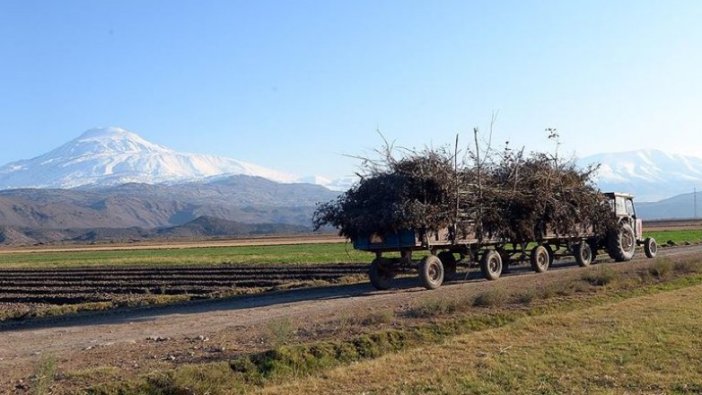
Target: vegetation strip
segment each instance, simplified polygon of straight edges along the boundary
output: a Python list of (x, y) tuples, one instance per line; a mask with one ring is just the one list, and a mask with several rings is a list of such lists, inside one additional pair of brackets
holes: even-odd
[(126, 386), (101, 386), (93, 389), (94, 393), (116, 393), (120, 391), (150, 393), (176, 393), (190, 389), (196, 392), (225, 393), (243, 391), (283, 382), (295, 377), (302, 377), (352, 362), (377, 358), (385, 354), (435, 345), (462, 335), (517, 323), (528, 317), (538, 317), (609, 304), (632, 298), (680, 289), (702, 284), (702, 266), (697, 258), (674, 262), (661, 258), (639, 270), (616, 272), (606, 266), (593, 267), (576, 280), (554, 282), (551, 286), (529, 291), (511, 292), (501, 288), (491, 289), (470, 300), (430, 301), (404, 312), (403, 317), (431, 319), (429, 323), (410, 324), (398, 329), (373, 332), (345, 340), (330, 340), (298, 345), (283, 345), (268, 351), (240, 357), (230, 361), (195, 365), (185, 365), (166, 372), (157, 372)]
[(343, 243), (312, 244), (261, 246), (167, 248), (123, 250), (41, 252), (16, 252), (0, 254), (0, 268), (46, 268), (93, 267), (163, 266), (184, 267), (195, 265), (210, 265), (235, 264), (257, 264), (293, 266), (297, 265), (328, 264), (368, 263), (369, 254), (353, 250), (350, 245)]
[[(291, 378), (263, 388), (263, 393), (305, 394), (312, 392), (319, 394), (354, 393), (379, 394), (471, 393), (508, 394), (555, 394), (570, 393), (581, 394), (596, 393), (619, 394), (645, 393), (658, 394), (698, 394), (702, 392), (702, 350), (697, 331), (702, 313), (702, 286), (697, 286), (631, 298), (587, 308), (528, 318), (500, 328), (454, 337), (441, 344), (432, 344), (343, 367), (302, 379)], [(696, 303), (681, 303), (685, 299)]]

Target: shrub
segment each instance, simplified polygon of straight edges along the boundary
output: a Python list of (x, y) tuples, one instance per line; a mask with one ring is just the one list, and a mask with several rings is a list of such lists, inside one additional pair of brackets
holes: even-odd
[(532, 289), (529, 289), (518, 293), (514, 296), (514, 301), (519, 304), (529, 305), (536, 297), (536, 291)]
[(473, 306), (480, 307), (498, 307), (503, 305), (508, 301), (508, 296), (503, 290), (499, 289), (491, 289), (480, 294), (475, 298), (473, 302)]
[(460, 302), (456, 300), (448, 300), (444, 298), (431, 298), (429, 299), (425, 299), (421, 301), (416, 305), (406, 312), (406, 316), (413, 318), (426, 318), (448, 314), (456, 312)]
[(596, 268), (592, 268), (588, 270), (582, 275), (582, 279), (592, 285), (597, 286), (604, 286), (614, 281), (617, 277), (617, 273), (610, 268), (606, 266), (597, 266)]
[(689, 260), (677, 261), (673, 264), (673, 271), (677, 273), (685, 274), (698, 273), (702, 270), (702, 264), (696, 260)]
[(269, 321), (266, 325), (266, 335), (265, 335), (267, 343), (275, 347), (286, 343), (290, 341), (294, 335), (295, 329), (289, 318), (277, 318)]
[(653, 263), (649, 266), (648, 270), (651, 275), (659, 279), (664, 278), (670, 274), (673, 268), (673, 265), (670, 260), (666, 259), (658, 259)]
[(34, 375), (34, 381), (32, 391), (33, 394), (37, 395), (41, 395), (50, 393), (50, 388), (53, 382), (56, 371), (56, 358), (52, 355), (43, 355), (35, 368)]
[(389, 323), (393, 321), (394, 313), (390, 310), (381, 311), (373, 312), (369, 314), (360, 321), (361, 325), (368, 326), (383, 324)]

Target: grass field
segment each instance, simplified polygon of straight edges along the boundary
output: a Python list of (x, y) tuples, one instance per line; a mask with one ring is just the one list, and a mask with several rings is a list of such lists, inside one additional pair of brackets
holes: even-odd
[[(323, 244), (309, 244), (261, 246), (211, 247), (192, 247), (188, 248), (78, 251), (44, 252), (39, 251), (27, 252), (17, 252), (0, 254), (0, 267), (7, 268), (102, 266), (137, 265), (208, 265), (232, 263), (242, 264), (294, 264), (351, 263), (369, 263), (373, 258), (373, 254), (354, 250), (350, 243), (327, 243)], [(686, 242), (694, 243), (702, 241), (702, 229), (697, 230), (665, 230), (646, 232), (645, 237), (655, 237), (659, 244), (663, 244), (670, 240), (678, 244)]]
[(329, 243), (325, 244), (307, 244), (264, 246), (210, 247), (159, 249), (80, 251), (42, 252), (17, 252), (0, 254), (0, 268), (37, 267), (117, 266), (122, 265), (204, 265), (233, 263), (242, 264), (310, 264), (333, 263), (366, 263), (373, 259), (371, 254), (354, 250), (350, 244), (338, 243)]
[(410, 394), (441, 393), (489, 393), (504, 394), (525, 393), (700, 393), (702, 389), (702, 340), (696, 334), (702, 315), (702, 304), (680, 301), (699, 301), (702, 297), (702, 285), (650, 296), (639, 297), (566, 313), (527, 318), (503, 327), (455, 337), (443, 343), (394, 354), (333, 370), (313, 378), (300, 379), (267, 388), (264, 392), (294, 394), (323, 393)]
[(644, 232), (644, 237), (654, 237), (659, 245), (665, 244), (669, 241), (672, 241), (677, 244), (683, 244), (684, 242), (697, 243), (702, 242), (702, 229), (695, 229), (691, 230), (659, 230), (647, 232)]

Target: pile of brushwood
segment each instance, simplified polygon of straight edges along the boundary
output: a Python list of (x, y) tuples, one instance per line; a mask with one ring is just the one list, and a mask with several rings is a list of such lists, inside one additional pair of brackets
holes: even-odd
[(572, 161), (559, 160), (557, 155), (542, 153), (524, 154), (524, 150), (514, 152), (508, 147), (496, 154), (485, 153), (481, 159), (476, 150), (468, 149), (462, 160), (457, 160), (458, 150), (441, 149), (405, 150), (400, 159), (394, 156), (392, 147), (387, 146), (378, 160), (364, 159), (360, 181), (333, 201), (319, 205), (314, 215), (315, 228), (329, 225), (336, 227), (341, 235), (353, 239), (375, 233), (393, 233), (407, 228), (433, 232), (445, 227), (456, 231), (457, 238), (476, 237), (481, 240), (496, 239), (512, 242), (540, 241), (548, 232), (563, 236), (592, 232), (603, 236), (615, 228), (616, 224), (606, 197), (593, 185), (592, 176), (597, 167), (578, 169)]

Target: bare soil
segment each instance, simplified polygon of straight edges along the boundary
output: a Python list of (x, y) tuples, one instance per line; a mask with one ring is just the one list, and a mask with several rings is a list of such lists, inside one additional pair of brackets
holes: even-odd
[[(21, 392), (43, 355), (56, 356), (59, 373), (81, 371), (94, 372), (95, 368), (117, 368), (118, 374), (127, 378), (153, 369), (186, 363), (223, 359), (268, 348), (266, 334), (277, 320), (290, 320), (298, 332), (309, 333), (312, 338), (318, 328), (345, 322), (350, 317), (362, 317), (374, 312), (392, 311), (398, 312), (431, 298), (463, 298), (483, 292), (496, 286), (527, 289), (545, 286), (550, 280), (581, 276), (583, 271), (572, 262), (559, 262), (547, 273), (535, 274), (526, 267), (519, 267), (496, 282), (485, 281), (474, 272), (465, 273), (464, 278), (433, 291), (423, 290), (415, 278), (402, 278), (397, 281), (397, 289), (389, 291), (375, 291), (368, 283), (311, 288), (215, 300), (206, 300), (168, 306), (86, 314), (70, 317), (0, 325), (0, 388), (8, 393)], [(702, 250), (699, 246), (660, 249), (659, 255), (670, 257), (699, 256)], [(645, 258), (626, 263), (606, 264), (614, 270), (627, 270), (633, 266), (646, 264)]]
[(644, 221), (644, 229), (646, 230), (650, 229), (661, 230), (696, 230), (702, 228), (702, 219), (682, 219), (678, 220), (660, 220)]
[(240, 290), (250, 291), (282, 288), (310, 282), (329, 283), (337, 283), (347, 276), (360, 275), (365, 273), (366, 267), (362, 265), (261, 266), (227, 264), (215, 266), (169, 267), (127, 267), (123, 268), (109, 267), (53, 269), (0, 269), (0, 311), (11, 305), (24, 304), (28, 307), (40, 305), (61, 305), (112, 301), (123, 296), (134, 298), (139, 296), (162, 295), (187, 295), (193, 298), (203, 298), (215, 296), (219, 293), (234, 293)]

